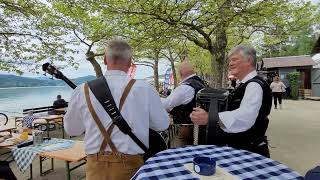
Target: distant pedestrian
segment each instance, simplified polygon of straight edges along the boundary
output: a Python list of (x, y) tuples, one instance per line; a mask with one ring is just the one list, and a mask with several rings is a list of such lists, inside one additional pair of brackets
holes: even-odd
[(55, 111), (57, 110), (55, 109), (64, 108), (68, 106), (68, 102), (67, 102), (63, 99), (61, 95), (57, 95), (57, 99), (53, 102), (53, 106), (55, 106), (53, 110), (48, 112), (49, 115), (55, 115), (64, 114), (64, 112)]
[(274, 79), (275, 80), (271, 83), (270, 87), (272, 91), (274, 99), (274, 105), (275, 107), (273, 108), (277, 109), (277, 100), (279, 103), (280, 109), (282, 109), (282, 96), (283, 92), (285, 92), (286, 87), (283, 82), (279, 79), (279, 76), (275, 76)]
[(62, 95), (57, 95), (57, 101), (56, 99), (53, 103), (53, 106), (67, 106), (67, 102), (60, 96)]

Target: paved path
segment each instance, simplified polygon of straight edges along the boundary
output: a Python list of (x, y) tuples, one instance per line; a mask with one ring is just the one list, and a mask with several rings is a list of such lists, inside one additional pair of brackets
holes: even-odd
[(275, 148), (271, 148), (271, 158), (287, 165), (301, 174), (305, 175), (306, 171), (320, 164), (320, 101), (301, 100), (297, 101), (289, 100), (285, 100), (283, 103), (284, 109), (272, 109), (268, 131), (268, 135), (270, 140), (270, 145)]

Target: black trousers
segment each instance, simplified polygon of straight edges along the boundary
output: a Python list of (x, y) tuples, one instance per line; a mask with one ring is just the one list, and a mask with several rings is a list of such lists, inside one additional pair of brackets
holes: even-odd
[(11, 180), (16, 180), (16, 178), (11, 169), (8, 162), (4, 161), (0, 161), (0, 179)]
[(282, 92), (273, 92), (274, 102), (275, 107), (277, 107), (277, 99), (280, 105), (281, 103), (282, 105)]

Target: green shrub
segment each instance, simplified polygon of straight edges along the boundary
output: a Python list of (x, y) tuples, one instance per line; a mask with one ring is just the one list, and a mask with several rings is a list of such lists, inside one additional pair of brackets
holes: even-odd
[(287, 74), (287, 78), (289, 82), (291, 89), (291, 94), (293, 99), (298, 99), (299, 93), (298, 94), (299, 88), (300, 73), (298, 72), (292, 72)]

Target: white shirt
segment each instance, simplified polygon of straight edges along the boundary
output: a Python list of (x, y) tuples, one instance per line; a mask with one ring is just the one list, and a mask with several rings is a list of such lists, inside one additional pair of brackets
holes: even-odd
[[(231, 133), (233, 133), (243, 132), (251, 128), (254, 124), (257, 117), (259, 113), (260, 108), (262, 104), (263, 91), (262, 88), (258, 83), (254, 82), (250, 82), (246, 87), (243, 99), (242, 100), (239, 108), (232, 111), (228, 111), (222, 112), (219, 113), (219, 117), (223, 124), (224, 124), (225, 128), (221, 128), (226, 132)], [(241, 81), (241, 83), (244, 83), (251, 79), (257, 75), (257, 71), (252, 71), (246, 76)]]
[[(133, 132), (148, 148), (149, 144), (149, 127), (157, 131), (161, 131), (167, 129), (169, 125), (169, 118), (167, 113), (161, 105), (161, 102), (158, 93), (146, 82), (141, 80), (137, 80), (128, 95), (122, 109), (121, 114), (132, 129)], [(65, 130), (68, 134), (73, 136), (80, 135), (85, 131), (84, 143), (85, 141), (85, 150), (86, 154), (93, 154), (99, 152), (103, 137), (91, 115), (87, 105), (84, 93), (84, 84), (82, 84), (74, 90), (74, 91), (68, 106), (67, 112), (64, 118), (64, 126)], [(126, 73), (122, 71), (107, 71), (104, 76), (105, 76), (111, 92), (117, 106), (119, 109), (119, 102), (124, 90), (130, 79), (128, 78)], [(127, 154), (141, 154), (145, 152), (128, 136), (124, 134), (115, 126), (111, 135), (111, 138), (118, 151)], [(111, 125), (112, 121), (110, 117), (89, 89), (90, 98), (94, 108), (103, 125), (106, 129)], [(105, 151), (111, 151), (108, 145)]]
[(278, 82), (272, 82), (270, 86), (270, 87), (273, 93), (274, 92), (285, 92), (286, 90), (285, 91), (286, 86), (280, 81)]
[(162, 102), (164, 108), (168, 111), (169, 111), (175, 107), (178, 107), (176, 106), (187, 104), (193, 100), (195, 93), (195, 89), (188, 85), (184, 85), (183, 82), (192, 77), (196, 75), (194, 74), (193, 74), (189, 76), (182, 81), (181, 81), (179, 86), (174, 89), (169, 96), (165, 98), (161, 98), (161, 102)]

